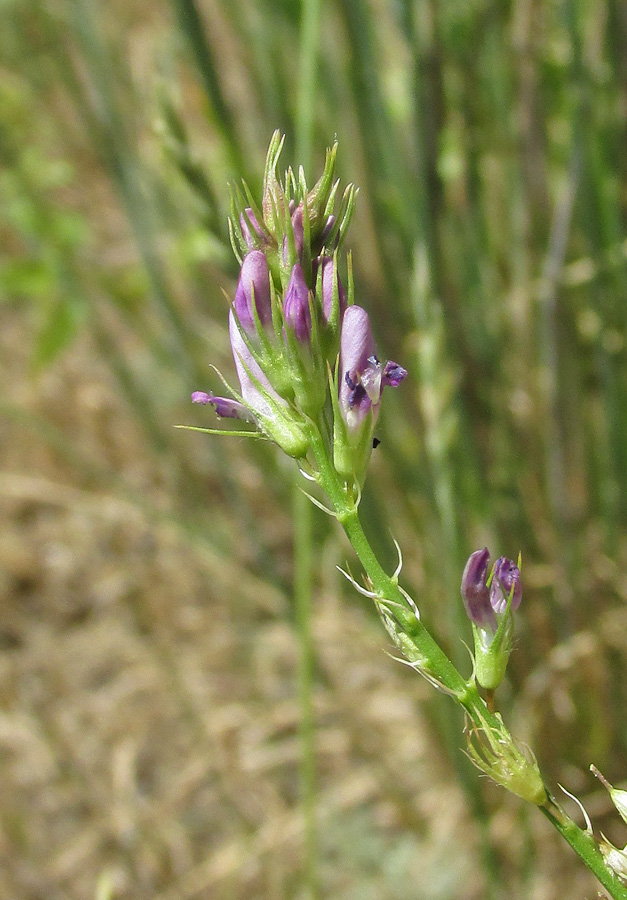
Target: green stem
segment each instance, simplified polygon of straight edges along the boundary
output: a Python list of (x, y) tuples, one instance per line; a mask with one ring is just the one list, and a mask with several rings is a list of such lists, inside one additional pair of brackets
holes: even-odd
[(605, 864), (603, 857), (593, 837), (587, 832), (578, 827), (559, 807), (553, 798), (549, 796), (547, 802), (540, 806), (541, 811), (581, 858), (584, 863), (594, 874), (606, 890), (614, 900), (627, 900), (627, 888)]
[[(385, 572), (375, 555), (362, 528), (352, 491), (338, 475), (334, 468), (327, 448), (317, 428), (311, 426), (309, 434), (312, 448), (318, 467), (318, 480), (334, 506), (336, 516), (348, 537), (365, 571), (376, 595), (394, 604), (394, 616), (423, 658), (428, 661), (428, 673), (463, 707), (472, 723), (479, 729), (492, 728), (503, 736), (507, 736), (501, 718), (491, 712), (479, 694), (474, 679), (466, 680), (451, 662), (411, 609), (396, 580)], [(548, 793), (546, 799), (536, 804), (598, 879), (614, 900), (627, 900), (627, 888), (606, 865), (593, 837), (575, 824), (559, 807)]]
[(312, 583), (312, 512), (310, 503), (301, 490), (295, 478), (293, 500), (295, 560), (294, 592), (297, 632), (300, 645), (299, 677), (300, 729), (301, 752), (300, 763), (300, 789), (304, 826), (305, 880), (308, 900), (314, 900), (318, 897), (315, 777), (315, 728), (313, 704), (313, 680), (314, 652), (311, 627)]

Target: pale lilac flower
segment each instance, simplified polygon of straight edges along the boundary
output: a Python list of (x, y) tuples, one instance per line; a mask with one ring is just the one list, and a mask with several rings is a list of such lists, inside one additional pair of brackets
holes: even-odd
[(358, 431), (370, 413), (372, 414), (372, 428), (378, 416), (382, 389), (386, 384), (397, 386), (408, 374), (402, 367), (390, 361), (383, 368), (377, 357), (374, 341), (367, 312), (361, 306), (353, 305), (346, 310), (343, 318), (340, 342), (339, 375), (339, 408), (348, 429), (349, 434)]

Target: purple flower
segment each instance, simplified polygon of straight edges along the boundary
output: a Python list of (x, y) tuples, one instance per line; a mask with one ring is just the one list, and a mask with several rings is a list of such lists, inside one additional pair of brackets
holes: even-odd
[(339, 375), (339, 407), (350, 434), (358, 431), (370, 412), (372, 415), (372, 428), (378, 416), (382, 389), (386, 383), (396, 387), (406, 376), (408, 372), (394, 362), (388, 362), (383, 368), (377, 357), (374, 341), (367, 312), (361, 306), (353, 305), (346, 310), (343, 318), (340, 342)]
[(217, 415), (221, 417), (234, 418), (250, 422), (254, 422), (255, 418), (250, 409), (241, 403), (230, 398), (217, 397), (212, 394), (201, 391), (194, 391), (191, 396), (192, 402), (205, 405), (208, 404), (212, 405)]
[[(333, 294), (335, 275), (335, 267), (333, 257), (319, 257), (314, 263), (313, 271), (314, 279), (314, 283), (317, 287), (320, 278), (321, 294), (320, 300), (322, 311), (322, 319), (325, 325), (328, 324), (331, 318), (333, 307)], [(347, 307), (346, 295), (338, 274), (339, 323), (341, 322)]]
[(514, 611), (519, 607), (522, 597), (522, 585), (520, 571), (515, 563), (505, 557), (500, 557), (495, 564), (493, 576), (490, 588), (490, 603), (495, 613), (505, 613), (509, 596), (513, 589), (512, 601), (510, 609)]
[(468, 616), (474, 624), (484, 628), (489, 626), (492, 630), (496, 630), (496, 618), (490, 602), (490, 592), (487, 586), (487, 573), (489, 561), (489, 550), (485, 548), (471, 554), (467, 562), (462, 576), (461, 589), (462, 599)]
[(522, 596), (522, 584), (518, 567), (510, 560), (504, 557), (499, 558), (495, 564), (490, 587), (487, 586), (489, 555), (488, 548), (475, 551), (469, 558), (462, 577), (461, 590), (463, 602), (467, 613), (472, 622), (480, 628), (496, 632), (499, 622), (506, 610), (510, 591), (514, 589), (510, 610), (514, 611), (519, 607)]
[(311, 313), (309, 302), (309, 292), (301, 265), (297, 264), (293, 266), (283, 305), (283, 315), (286, 326), (292, 330), (299, 344), (310, 344), (312, 329)]
[(253, 295), (259, 321), (264, 329), (272, 329), (272, 310), (269, 267), (266, 257), (260, 250), (252, 250), (244, 258), (236, 291), (233, 305), (238, 319), (242, 328), (251, 336), (255, 335), (256, 331), (253, 307)]

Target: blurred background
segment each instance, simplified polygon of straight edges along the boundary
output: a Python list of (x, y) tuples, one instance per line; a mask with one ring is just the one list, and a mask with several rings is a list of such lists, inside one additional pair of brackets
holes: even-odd
[(618, 0), (227, 0), (1, 0), (0, 31), (0, 897), (10, 900), (314, 900), (468, 900), (596, 897), (596, 883), (538, 813), (480, 778), (463, 754), (462, 722), (452, 705), (385, 653), (392, 649), (372, 609), (336, 571), (337, 564), (359, 567), (335, 523), (313, 509), (313, 660), (317, 836), (303, 811), (299, 649), (293, 599), (294, 524), (302, 514), (291, 464), (269, 445), (174, 430), (176, 424), (214, 425), (209, 409), (190, 406), (190, 391), (221, 388), (210, 362), (234, 379), (225, 317), (238, 273), (227, 235), (228, 182), (244, 177), (258, 194), (266, 147), (275, 127), (286, 133), (283, 165), (305, 163), (312, 184), (336, 135), (340, 176), (361, 188), (347, 245), (353, 249), (357, 300), (370, 310), (382, 356), (402, 362), (411, 377), (386, 395), (362, 509), (366, 529), (387, 568), (396, 566), (393, 536), (404, 549), (403, 583), (450, 654), (469, 673), (470, 628), (462, 615), (458, 584), (467, 554), (486, 543), (494, 556), (522, 554), (525, 589), (509, 675), (496, 700), (514, 733), (533, 748), (553, 788), (559, 782), (582, 799), (598, 830), (623, 847), (627, 834), (588, 768), (592, 761), (617, 785), (627, 776), (627, 539), (627, 304), (627, 8)]

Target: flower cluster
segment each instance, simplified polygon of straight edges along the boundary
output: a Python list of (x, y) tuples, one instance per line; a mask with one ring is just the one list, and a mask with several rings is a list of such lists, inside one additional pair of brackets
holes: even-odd
[(501, 557), (496, 561), (490, 574), (488, 572), (490, 554), (486, 547), (471, 554), (464, 569), (461, 586), (462, 599), (468, 616), (472, 622), (475, 648), (476, 679), (485, 689), (494, 690), (503, 680), (512, 646), (513, 626), (513, 612), (519, 607), (522, 597), (522, 584), (519, 566), (505, 557)]
[(394, 362), (380, 363), (377, 357), (368, 314), (362, 307), (354, 304), (352, 278), (346, 291), (339, 275), (338, 257), (352, 214), (356, 191), (349, 184), (335, 213), (338, 185), (334, 175), (337, 144), (328, 151), (322, 177), (309, 191), (301, 168), (297, 179), (290, 168), (281, 182), (276, 172), (283, 142), (278, 132), (273, 135), (266, 162), (261, 207), (257, 206), (247, 188), (233, 191), (229, 224), (233, 247), (242, 268), (229, 314), (229, 337), (241, 390), (223, 398), (198, 390), (191, 396), (194, 402), (211, 404), (219, 416), (243, 419), (297, 460), (305, 460), (310, 449), (310, 424), (328, 422), (332, 413), (333, 457), (336, 470), (347, 482), (362, 483), (370, 454), (384, 385), (397, 386), (407, 373)]

